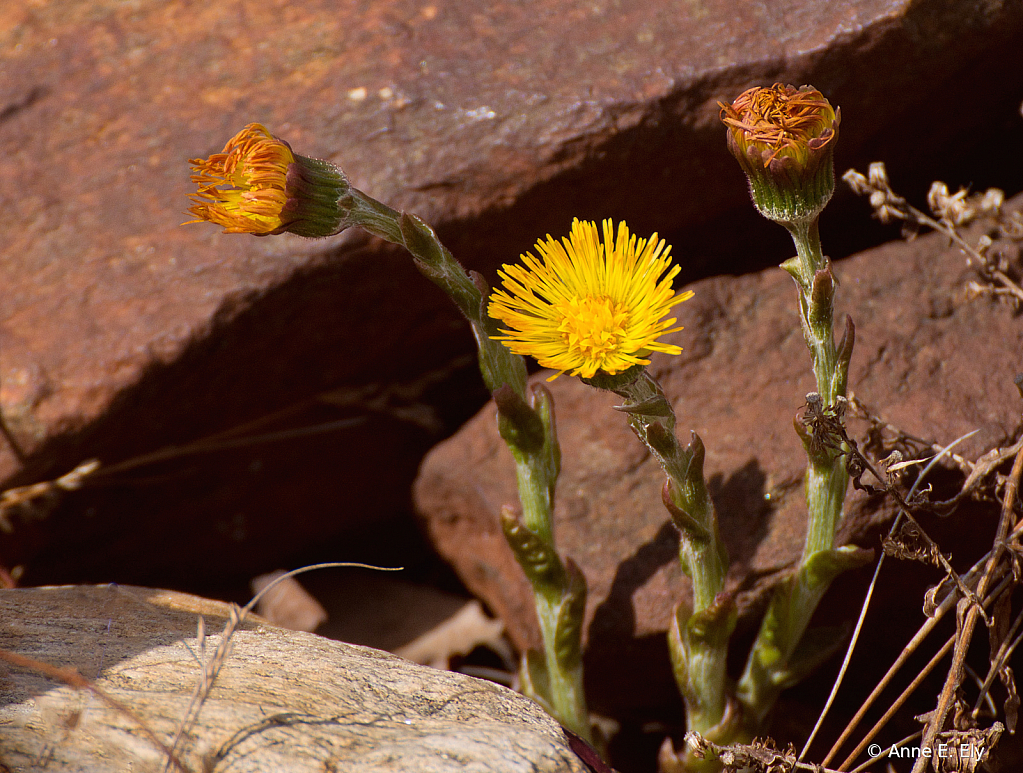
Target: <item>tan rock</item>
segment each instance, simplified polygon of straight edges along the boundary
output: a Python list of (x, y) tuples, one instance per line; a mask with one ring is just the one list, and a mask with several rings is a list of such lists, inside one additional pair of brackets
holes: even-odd
[[(470, 769), (498, 773), (585, 773), (586, 767), (569, 748), (560, 727), (530, 700), (490, 682), (419, 666), (385, 653), (255, 622), (235, 631), (222, 669), (175, 752), (187, 770), (278, 771), (282, 773), (340, 770), (362, 773), (445, 773)], [(43, 759), (45, 768), (86, 773), (163, 771), (166, 757), (152, 738), (171, 748), (202, 677), (202, 666), (214, 658), (227, 613), (226, 605), (186, 595), (127, 586), (75, 587), (0, 590), (0, 647), (61, 668), (74, 668), (132, 714), (118, 711), (89, 691), (72, 688), (32, 670), (4, 663), (4, 700), (0, 708), (0, 762), (11, 770), (34, 769)], [(197, 639), (197, 618), (201, 613), (206, 623), (205, 639)]]

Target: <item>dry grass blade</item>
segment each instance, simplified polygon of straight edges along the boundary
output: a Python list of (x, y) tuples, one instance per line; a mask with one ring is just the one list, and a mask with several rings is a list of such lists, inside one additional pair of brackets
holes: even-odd
[(16, 666), (31, 670), (60, 681), (74, 688), (88, 690), (116, 711), (127, 717), (137, 724), (150, 742), (167, 756), (165, 771), (173, 766), (183, 773), (191, 773), (176, 755), (174, 749), (166, 745), (154, 734), (145, 721), (129, 707), (106, 693), (72, 668), (60, 668), (26, 656), (0, 649), (0, 658)]
[[(902, 739), (891, 746), (890, 749), (899, 749), (904, 747), (913, 741), (921, 737), (923, 731), (919, 731)], [(851, 773), (861, 773), (866, 770), (877, 761), (881, 757), (875, 757), (868, 760), (853, 770)]]
[[(168, 752), (168, 759), (164, 767), (164, 773), (168, 771), (172, 760), (184, 738), (194, 726), (223, 666), (227, 659), (231, 638), (246, 617), (255, 607), (263, 596), (283, 581), (309, 571), (328, 568), (364, 568), (379, 571), (401, 571), (403, 567), (379, 567), (355, 562), (329, 562), (302, 567), (280, 575), (262, 589), (242, 608), (232, 605), (230, 611), (230, 617), (221, 635), (220, 641), (209, 662), (202, 665), (202, 673), (184, 717), (179, 726)], [(204, 625), (200, 630), (200, 653), (205, 651)]]
[[(936, 608), (933, 614), (920, 628), (862, 705), (834, 745), (822, 764), (828, 764), (851, 735), (880, 694), (890, 685), (896, 674), (944, 616), (955, 604), (958, 598), (955, 594), (949, 594)], [(846, 770), (914, 691), (954, 644), (953, 636), (946, 643), (903, 692), (856, 747), (839, 766), (840, 771)], [(1004, 592), (1012, 582), (1012, 578), (1001, 578), (1007, 570), (1003, 567), (996, 573), (1001, 582), (985, 600), (985, 604), (990, 604)], [(976, 583), (983, 564), (987, 561), (988, 555), (981, 558), (964, 578), (968, 584)]]
[(16, 512), (40, 517), (46, 515), (60, 496), (67, 492), (75, 491), (90, 483), (141, 467), (180, 458), (293, 439), (348, 429), (366, 421), (366, 416), (357, 416), (330, 422), (252, 435), (243, 433), (294, 413), (292, 408), (181, 446), (169, 446), (110, 465), (104, 466), (96, 459), (87, 460), (59, 478), (9, 489), (0, 493), (0, 531), (9, 532), (14, 530), (9, 516)]
[(287, 440), (351, 428), (365, 421), (365, 417), (353, 417), (347, 419), (261, 434), (237, 437), (215, 436), (181, 446), (170, 446), (148, 454), (141, 455), (104, 469), (104, 474), (109, 475), (176, 458), (206, 453), (211, 453), (254, 445)]
[[(941, 732), (950, 709), (955, 691), (962, 682), (965, 657), (970, 644), (978, 615), (977, 606), (970, 605), (957, 637), (952, 665), (934, 712), (925, 728), (922, 746), (930, 748), (937, 734)], [(1007, 548), (1007, 541), (1021, 475), (1023, 471), (1023, 448), (1017, 454), (1005, 490), (1001, 514), (996, 535), (985, 571), (978, 584), (978, 595), (983, 597), (998, 565)], [(922, 756), (915, 761), (912, 773), (923, 773), (928, 758)], [(965, 599), (959, 603), (964, 604)]]
[[(860, 611), (856, 625), (840, 669), (820, 717), (809, 736), (798, 758), (799, 762), (804, 759), (835, 699), (856, 646), (884, 559), (884, 552), (879, 557), (873, 576)], [(934, 466), (957, 445), (976, 434), (976, 430), (958, 438), (946, 446), (930, 460), (910, 489), (906, 499), (911, 499), (920, 484)], [(851, 732), (862, 716), (858, 713), (853, 722), (829, 753), (823, 764), (827, 764), (837, 752), (837, 750)], [(904, 511), (899, 512), (889, 532), (889, 538), (899, 526), (899, 518)], [(861, 712), (865, 712), (865, 708), (861, 708)]]
[[(858, 758), (925, 679), (953, 648), (956, 638), (952, 635), (896, 699), (855, 748), (839, 766), (838, 771), (846, 771), (853, 762)], [(867, 766), (861, 765), (859, 769)]]

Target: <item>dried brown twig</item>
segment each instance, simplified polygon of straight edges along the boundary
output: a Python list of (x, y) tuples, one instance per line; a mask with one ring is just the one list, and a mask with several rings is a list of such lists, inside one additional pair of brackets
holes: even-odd
[[(441, 431), (440, 421), (433, 410), (419, 399), (425, 390), (470, 363), (473, 359), (467, 355), (453, 358), (442, 367), (407, 383), (397, 383), (381, 388), (375, 384), (360, 388), (340, 388), (322, 393), (251, 421), (182, 445), (171, 445), (112, 464), (101, 465), (99, 460), (93, 459), (83, 462), (70, 472), (56, 479), (13, 488), (0, 492), (0, 531), (11, 533), (14, 529), (10, 518), (14, 513), (39, 518), (46, 517), (64, 494), (139, 468), (176, 459), (344, 430), (365, 422), (370, 415), (383, 415), (399, 421), (415, 424), (434, 435)], [(359, 415), (334, 421), (267, 432), (257, 431), (297, 416), (317, 404), (358, 411)], [(7, 429), (0, 410), (0, 430), (20, 460), (27, 458)]]
[(350, 562), (332, 562), (303, 567), (284, 574), (265, 587), (242, 609), (232, 603), (229, 617), (213, 655), (206, 661), (205, 619), (199, 615), (197, 635), (198, 652), (195, 656), (201, 668), (199, 681), (194, 691), (189, 705), (174, 737), (169, 745), (160, 739), (150, 727), (146, 720), (125, 703), (109, 694), (72, 667), (60, 667), (4, 649), (0, 648), (0, 660), (62, 682), (75, 689), (88, 690), (115, 711), (129, 719), (139, 727), (144, 735), (164, 756), (164, 773), (174, 768), (181, 773), (193, 773), (181, 758), (181, 746), (198, 719), (203, 706), (208, 698), (227, 659), (232, 637), (264, 594), (277, 583), (301, 573), (323, 568), (363, 568), (381, 571), (400, 571), (402, 567), (382, 567)]
[[(846, 465), (853, 487), (869, 494), (886, 494), (894, 499), (907, 523), (902, 526), (897, 534), (893, 532), (883, 543), (884, 552), (897, 557), (925, 561), (941, 568), (988, 622), (979, 599), (962, 581), (936, 543), (926, 532), (913, 514), (913, 510), (928, 509), (924, 492), (916, 492), (916, 486), (905, 499), (896, 487), (896, 469), (906, 465), (898, 454), (886, 461), (884, 473), (879, 472), (872, 462), (860, 452), (856, 441), (849, 437), (844, 425), (844, 417), (848, 402), (846, 398), (840, 396), (834, 406), (824, 406), (818, 393), (809, 393), (807, 397), (807, 409), (802, 421), (815, 444), (843, 453), (846, 458)], [(862, 478), (868, 471), (880, 485), (876, 486), (863, 482)]]
[(793, 747), (783, 751), (775, 748), (770, 740), (755, 740), (750, 744), (734, 744), (727, 746), (721, 746), (708, 741), (696, 732), (686, 732), (685, 743), (695, 756), (702, 759), (709, 757), (718, 759), (723, 765), (725, 771), (749, 771), (753, 773), (791, 773), (795, 771), (806, 771), (810, 773), (837, 773), (837, 771), (815, 764), (798, 761)]
[(163, 743), (153, 732), (142, 718), (137, 715), (130, 707), (109, 695), (79, 673), (76, 669), (68, 667), (62, 668), (0, 648), (0, 659), (18, 667), (24, 668), (63, 682), (72, 688), (88, 690), (116, 711), (127, 717), (137, 724), (149, 741), (166, 755), (168, 769), (172, 765), (183, 773), (191, 773), (183, 763), (172, 748)]
[[(1023, 424), (1016, 427), (1011, 436), (1019, 438), (1010, 445), (992, 449), (972, 461), (956, 453), (948, 453), (945, 457), (954, 463), (966, 478), (959, 491), (950, 499), (929, 502), (928, 506), (940, 516), (950, 515), (958, 504), (969, 498), (994, 502), (1004, 487), (1008, 476), (998, 472), (998, 468), (1007, 461), (1014, 458), (1023, 446)], [(913, 456), (927, 452), (940, 453), (942, 448), (941, 444), (912, 435), (891, 424), (864, 404), (856, 395), (851, 394), (847, 400), (846, 414), (868, 422), (867, 446), (879, 454), (881, 449), (885, 451), (897, 450), (904, 454)], [(984, 485), (990, 480), (990, 485)]]
[[(957, 595), (949, 594), (935, 612), (920, 628), (862, 705), (832, 748), (822, 764), (828, 764), (847, 740), (884, 689), (890, 685), (898, 671), (919, 648), (922, 643), (957, 600)], [(838, 767), (839, 772), (849, 770), (850, 765), (858, 758), (925, 679), (953, 648), (956, 638), (953, 634), (942, 646), (863, 737), (854, 749)], [(1011, 583), (1011, 578), (1004, 578), (1001, 583), (985, 600), (985, 604), (990, 604), (1002, 595)], [(977, 582), (977, 574), (987, 555), (966, 576), (966, 581), (971, 584)], [(865, 769), (866, 765), (861, 765), (857, 770)]]
[(928, 203), (934, 218), (915, 208), (893, 191), (883, 161), (871, 163), (866, 176), (851, 168), (842, 177), (856, 194), (869, 195), (875, 218), (884, 223), (899, 220), (905, 222), (904, 232), (914, 236), (919, 227), (927, 227), (944, 234), (966, 254), (968, 264), (977, 270), (985, 284), (971, 283), (967, 289), (974, 295), (986, 294), (1011, 299), (1016, 310), (1023, 308), (1023, 288), (1008, 275), (1012, 270), (1008, 256), (998, 249), (993, 249), (994, 241), (989, 233), (982, 235), (975, 246), (970, 244), (961, 236), (958, 229), (978, 219), (987, 219), (994, 235), (1012, 241), (1023, 241), (1023, 217), (1017, 212), (1006, 213), (1003, 209), (1004, 194), (1001, 190), (992, 188), (981, 194), (971, 194), (964, 188), (951, 195), (943, 182), (934, 182), (928, 194)]
[(11, 512), (18, 511), (33, 514), (45, 514), (49, 505), (63, 493), (80, 489), (87, 479), (100, 468), (100, 462), (94, 458), (80, 464), (68, 473), (54, 480), (9, 489), (0, 493), (0, 531), (9, 533), (14, 530), (9, 518)]
[(185, 715), (182, 719), (168, 752), (168, 756), (164, 767), (164, 773), (167, 773), (176, 752), (197, 721), (203, 706), (208, 698), (227, 659), (231, 639), (246, 617), (255, 607), (261, 598), (280, 582), (306, 572), (326, 568), (364, 568), (379, 571), (401, 571), (403, 567), (380, 567), (354, 562), (330, 562), (302, 567), (283, 574), (275, 579), (257, 593), (245, 607), (240, 608), (234, 604), (230, 604), (230, 616), (220, 636), (220, 641), (211, 658), (205, 663), (201, 661), (205, 654), (205, 624), (203, 618), (199, 617), (197, 637), (200, 652), (197, 658), (201, 667), (200, 680), (195, 689)]
[[(872, 704), (893, 678), (902, 665), (944, 613), (951, 605), (952, 596), (948, 596), (938, 606), (935, 612), (904, 650), (901, 656), (889, 670), (866, 700), (840, 737), (834, 744), (822, 764), (827, 765), (854, 730)], [(883, 553), (878, 560), (858, 617), (857, 623), (841, 667), (821, 716), (807, 740), (799, 756), (800, 761), (804, 759), (837, 694), (854, 651), (884, 560)], [(966, 439), (970, 435), (966, 435), (946, 446), (928, 462), (910, 490), (908, 498), (912, 499), (916, 489), (934, 466), (949, 454), (956, 445)], [(892, 714), (915, 689), (917, 682), (913, 683), (888, 712)], [(871, 732), (870, 737), (860, 745), (865, 746), (887, 720), (887, 713)], [(898, 515), (889, 532), (889, 538), (900, 524)], [(843, 765), (847, 764), (860, 753), (859, 747)], [(965, 579), (968, 583), (976, 572), (972, 569)], [(940, 658), (934, 658), (926, 670), (935, 666)], [(922, 681), (922, 675), (917, 678)]]
[[(241, 431), (252, 427), (256, 422), (179, 446), (170, 446), (114, 464), (101, 467), (100, 460), (92, 459), (80, 464), (72, 471), (56, 479), (9, 489), (0, 493), (0, 531), (9, 532), (14, 531), (9, 517), (15, 512), (42, 517), (46, 515), (62, 494), (77, 490), (100, 479), (146, 466), (179, 458), (287, 440), (348, 429), (366, 421), (365, 415), (335, 421), (253, 435), (239, 435)], [(267, 419), (260, 419), (258, 423), (263, 423)]]

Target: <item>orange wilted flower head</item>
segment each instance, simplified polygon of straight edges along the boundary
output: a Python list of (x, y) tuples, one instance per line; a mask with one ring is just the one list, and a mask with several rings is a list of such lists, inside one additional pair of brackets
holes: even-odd
[(328, 162), (311, 159), (295, 154), (288, 143), (272, 135), (267, 128), (254, 122), (234, 136), (221, 152), (204, 159), (192, 159), (193, 174), (190, 179), (199, 187), (197, 193), (190, 195), (194, 205), (188, 209), (197, 219), (189, 222), (210, 222), (223, 226), (225, 233), (247, 233), (265, 235), (289, 232), (304, 236), (328, 236), (339, 232), (348, 225), (341, 202), (351, 189), (342, 171)]
[(814, 219), (828, 202), (834, 190), (833, 151), (838, 135), (840, 114), (819, 91), (809, 86), (798, 88), (777, 83), (768, 88), (756, 87), (745, 91), (730, 106), (720, 102), (721, 120), (726, 126), (728, 147), (746, 173), (755, 205), (767, 218), (781, 222)]

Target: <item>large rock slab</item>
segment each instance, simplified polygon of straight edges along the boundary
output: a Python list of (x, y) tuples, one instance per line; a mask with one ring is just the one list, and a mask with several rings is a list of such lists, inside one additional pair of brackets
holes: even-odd
[[(363, 773), (444, 773), (469, 770), (481, 773), (584, 773), (588, 769), (569, 747), (561, 728), (532, 701), (493, 683), (417, 665), (386, 653), (258, 623), (234, 631), (225, 662), (176, 752), (185, 769), (292, 773), (342, 770)], [(224, 604), (182, 594), (127, 586), (77, 587), (0, 590), (0, 648), (61, 668), (73, 668), (132, 714), (119, 711), (89, 692), (73, 688), (33, 670), (6, 664), (0, 706), (0, 762), (9, 770), (54, 769), (92, 773), (174, 770), (152, 738), (169, 748), (190, 710), (191, 699), (218, 647), (229, 610)], [(199, 615), (206, 621), (205, 639), (196, 638)]]
[[(1011, 146), (1005, 121), (1023, 96), (1018, 78), (1005, 85), (996, 73), (1016, 73), (1023, 14), (1018, 3), (963, 4), (952, 0), (861, 0), (837, 4), (782, 0), (740, 8), (731, 2), (564, 3), (547, 0), (496, 3), (383, 1), (339, 6), (328, 0), (195, 3), (48, 2), (6, 4), (0, 15), (0, 188), (7, 231), (0, 253), (0, 400), (13, 443), (0, 448), (0, 479), (12, 486), (52, 478), (95, 456), (107, 465), (244, 426), (249, 437), (354, 417), (364, 422), (337, 432), (186, 455), (97, 477), (38, 529), (22, 525), (1, 545), (0, 564), (27, 564), (26, 583), (89, 578), (194, 586), (213, 572), (234, 576), (262, 572), (360, 524), (370, 527), (408, 512), (408, 486), (422, 452), (482, 402), (465, 326), (401, 255), (355, 234), (315, 242), (223, 236), (210, 226), (180, 227), (188, 189), (186, 159), (211, 153), (247, 121), (262, 120), (307, 154), (335, 159), (368, 193), (430, 219), (466, 264), (486, 272), (530, 246), (538, 235), (563, 232), (573, 215), (626, 217), (637, 232), (686, 230), (691, 273), (736, 270), (749, 260), (730, 235), (767, 233), (744, 204), (744, 184), (722, 141), (716, 104), (756, 82), (813, 82), (844, 109), (840, 156), (861, 164), (880, 155), (909, 175), (953, 145), (964, 160), (991, 131)], [(737, 206), (743, 208), (727, 228), (695, 226)], [(1005, 167), (997, 142), (982, 142), (983, 154)]]
[[(805, 533), (804, 452), (791, 424), (814, 383), (799, 323), (791, 277), (777, 268), (749, 275), (707, 279), (692, 285), (696, 297), (677, 308), (686, 329), (669, 340), (685, 348), (679, 357), (654, 355), (651, 368), (675, 406), (680, 438), (695, 430), (706, 445), (706, 473), (732, 563), (727, 585), (739, 593), (740, 612), (757, 611), (763, 594), (801, 552)], [(862, 402), (909, 435), (946, 444), (975, 429), (978, 433), (955, 450), (969, 459), (1012, 438), (1020, 422), (1020, 395), (1014, 383), (1023, 349), (1023, 323), (1008, 304), (968, 297), (966, 283), (975, 278), (961, 253), (938, 234), (907, 242), (895, 242), (836, 263), (838, 318), (851, 313), (857, 332), (848, 385)], [(657, 705), (673, 686), (667, 671), (665, 632), (673, 605), (690, 590), (677, 561), (677, 537), (659, 497), (664, 474), (612, 407), (617, 400), (568, 376), (551, 382), (563, 463), (556, 494), (555, 527), (559, 550), (581, 566), (589, 585), (586, 619), (588, 683), (597, 706), (612, 713)], [(513, 462), (497, 431), (493, 404), (425, 458), (415, 489), (416, 502), (432, 540), (470, 588), (504, 618), (510, 636), (519, 647), (539, 645), (530, 589), (504, 540), (498, 518), (501, 505), (517, 503)], [(954, 542), (944, 547), (961, 559), (970, 556), (972, 539), (990, 546), (998, 509), (990, 509), (937, 522), (935, 528), (955, 528)], [(839, 541), (864, 539), (881, 502), (854, 491), (849, 500)], [(896, 618), (909, 626), (918, 625), (919, 596), (900, 592), (898, 604), (914, 607)], [(956, 474), (934, 477), (939, 497), (950, 495)], [(853, 616), (861, 600), (855, 594), (830, 610)], [(850, 432), (862, 440), (865, 424), (850, 420)]]

